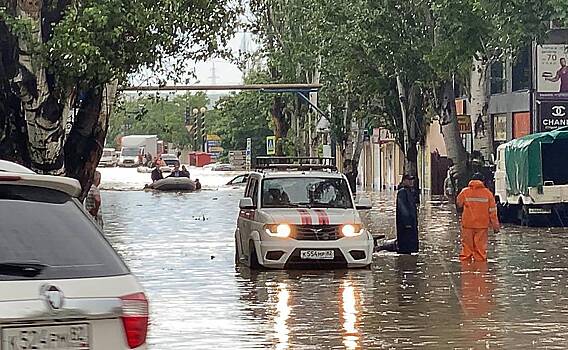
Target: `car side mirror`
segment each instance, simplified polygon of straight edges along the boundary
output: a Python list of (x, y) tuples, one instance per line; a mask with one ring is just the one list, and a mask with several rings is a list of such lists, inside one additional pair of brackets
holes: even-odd
[(256, 208), (253, 202), (252, 198), (247, 197), (245, 198), (240, 199), (239, 204), (239, 208), (245, 210), (247, 210), (256, 209)]
[(367, 198), (361, 198), (356, 205), (356, 209), (359, 210), (368, 210), (372, 209), (372, 205), (371, 201)]

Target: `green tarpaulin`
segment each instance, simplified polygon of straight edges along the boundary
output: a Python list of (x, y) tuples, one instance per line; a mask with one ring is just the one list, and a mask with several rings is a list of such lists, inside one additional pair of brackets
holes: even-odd
[(553, 143), (557, 140), (568, 139), (568, 126), (554, 131), (532, 134), (511, 141), (506, 144), (505, 152), (505, 156), (507, 180), (507, 190), (510, 195), (517, 195), (521, 194), (528, 195), (528, 188), (542, 186), (543, 184), (542, 162), (541, 145), (547, 143)]

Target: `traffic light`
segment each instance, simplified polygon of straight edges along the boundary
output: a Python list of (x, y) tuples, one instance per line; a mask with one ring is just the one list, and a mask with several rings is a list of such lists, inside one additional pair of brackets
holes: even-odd
[(191, 111), (190, 107), (186, 107), (185, 112), (184, 119), (185, 117), (185, 125), (187, 126), (191, 124)]

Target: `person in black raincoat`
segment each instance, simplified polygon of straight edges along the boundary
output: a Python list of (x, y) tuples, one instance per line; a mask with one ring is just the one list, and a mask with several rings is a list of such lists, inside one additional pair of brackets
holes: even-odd
[(396, 221), (397, 239), (388, 241), (382, 245), (377, 247), (376, 251), (383, 250), (397, 252), (403, 254), (408, 254), (418, 252), (419, 248), (418, 229), (418, 215), (417, 204), (414, 192), (414, 177), (410, 175), (404, 175), (402, 182), (399, 186), (397, 195), (396, 208)]

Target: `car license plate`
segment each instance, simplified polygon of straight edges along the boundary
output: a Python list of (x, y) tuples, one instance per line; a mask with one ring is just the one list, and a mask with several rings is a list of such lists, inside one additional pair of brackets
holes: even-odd
[(33, 327), (7, 327), (2, 329), (2, 345), (0, 348), (3, 350), (43, 349), (72, 350), (86, 350), (90, 349), (89, 338), (89, 324), (73, 324), (71, 325), (60, 325), (54, 326), (50, 325)]
[(552, 210), (551, 209), (541, 208), (529, 208), (529, 214), (551, 214), (552, 212)]
[(332, 250), (302, 250), (301, 249), (300, 254), (301, 259), (318, 260), (333, 260), (334, 258), (334, 251)]

